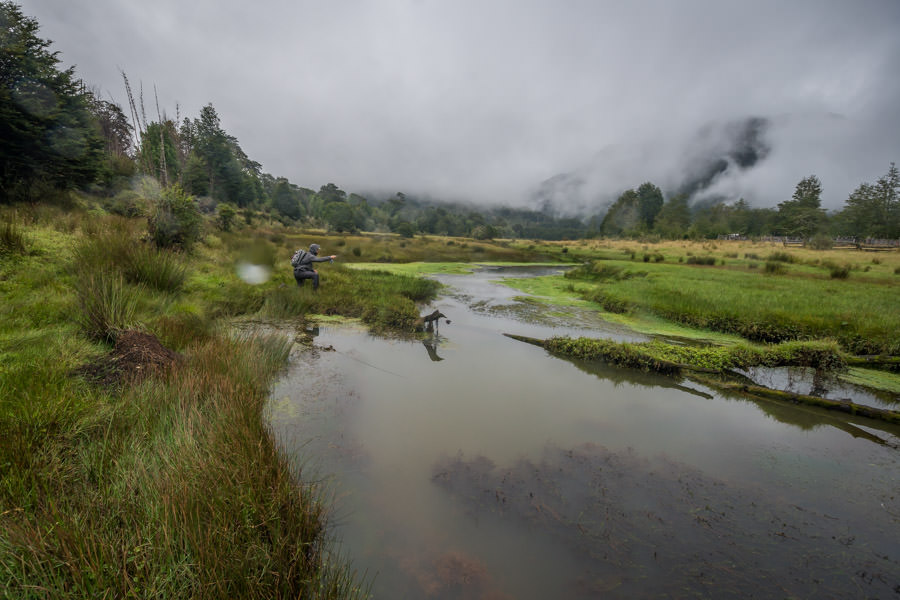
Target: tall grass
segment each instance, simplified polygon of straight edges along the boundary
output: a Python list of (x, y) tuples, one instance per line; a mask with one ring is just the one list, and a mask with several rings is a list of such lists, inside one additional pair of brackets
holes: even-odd
[(163, 250), (141, 242), (135, 238), (134, 234), (126, 229), (114, 228), (99, 231), (94, 235), (81, 241), (76, 247), (73, 254), (73, 267), (76, 272), (81, 273), (104, 271), (115, 271), (121, 273), (130, 283), (143, 284), (160, 291), (172, 293), (179, 292), (183, 286), (187, 275), (187, 269), (181, 257), (171, 250)]
[(178, 255), (171, 251), (158, 249), (147, 245), (139, 245), (133, 247), (123, 258), (125, 275), (132, 283), (142, 283), (162, 292), (176, 293), (181, 290), (185, 282), (187, 274), (186, 266)]
[(141, 289), (129, 286), (121, 275), (105, 272), (90, 272), (84, 274), (76, 280), (76, 292), (81, 313), (76, 320), (89, 338), (99, 341), (112, 341), (117, 332), (134, 326)]
[[(63, 405), (80, 406), (81, 411), (49, 406), (47, 410), (66, 417), (47, 429), (50, 412), (12, 420), (4, 413), (4, 434), (12, 434), (18, 484), (4, 470), (0, 501), (0, 589), (6, 597), (25, 598), (68, 597), (340, 598), (354, 597), (354, 583), (347, 572), (338, 568), (326, 536), (327, 495), (323, 489), (297, 485), (296, 475), (278, 452), (260, 417), (268, 382), (286, 358), (290, 343), (280, 338), (251, 337), (243, 339), (216, 338), (196, 347), (188, 363), (165, 379), (150, 380), (129, 390), (121, 400), (98, 397), (94, 409), (72, 384), (54, 385)], [(43, 427), (9, 427), (14, 423), (44, 423)]]
[(11, 217), (0, 225), (0, 255), (9, 254), (25, 254), (27, 251), (27, 245), (25, 236), (21, 229)]

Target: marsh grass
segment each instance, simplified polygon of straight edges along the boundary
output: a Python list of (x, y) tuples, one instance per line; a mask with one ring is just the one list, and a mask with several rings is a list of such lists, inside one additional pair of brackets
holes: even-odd
[(790, 342), (767, 346), (759, 346), (744, 344), (729, 346), (695, 346), (675, 345), (657, 341), (640, 343), (617, 342), (612, 340), (583, 338), (552, 338), (544, 342), (548, 350), (564, 355), (589, 360), (601, 360), (621, 366), (670, 374), (680, 371), (679, 365), (720, 371), (758, 366), (801, 366), (834, 371), (846, 368), (846, 362), (838, 345), (833, 342)]
[(169, 250), (158, 249), (149, 245), (142, 245), (133, 246), (123, 258), (125, 275), (132, 283), (145, 284), (162, 292), (176, 293), (180, 291), (186, 279), (187, 273), (186, 266), (179, 255)]
[(99, 230), (89, 237), (83, 239), (77, 244), (73, 253), (73, 271), (79, 274), (106, 271), (121, 273), (130, 283), (142, 284), (163, 292), (175, 293), (180, 291), (186, 279), (187, 273), (186, 265), (180, 256), (171, 250), (158, 249), (152, 245), (141, 242), (128, 227), (119, 226)]
[[(603, 294), (603, 304), (627, 306), (698, 328), (737, 334), (751, 341), (773, 343), (785, 341), (829, 338), (837, 340), (846, 351), (859, 354), (899, 353), (900, 343), (895, 333), (900, 330), (900, 313), (895, 286), (881, 281), (865, 281), (860, 277), (852, 286), (841, 280), (813, 278), (788, 272), (779, 277), (767, 277), (762, 273), (724, 268), (699, 268), (666, 263), (642, 265), (640, 270), (648, 272), (648, 276), (611, 278), (597, 287), (585, 286), (579, 288), (583, 297), (591, 299), (598, 294)], [(627, 262), (611, 262), (611, 266), (632, 269)]]
[(21, 255), (27, 252), (27, 245), (26, 238), (19, 225), (18, 225), (11, 216), (8, 220), (4, 220), (0, 225), (0, 255), (7, 254), (13, 255), (17, 254)]
[(120, 274), (101, 271), (85, 273), (76, 280), (76, 293), (80, 310), (77, 321), (87, 336), (95, 341), (113, 341), (117, 332), (135, 326), (138, 304), (142, 288), (130, 286)]
[[(63, 231), (49, 226), (55, 211), (34, 211), (22, 232), (34, 240), (34, 251), (22, 257), (0, 256), (0, 492), (0, 597), (25, 598), (81, 597), (348, 598), (362, 593), (340, 557), (334, 554), (326, 533), (329, 505), (328, 491), (305, 483), (279, 453), (261, 415), (270, 380), (285, 362), (291, 342), (283, 338), (260, 336), (229, 338), (212, 311), (233, 279), (218, 251), (190, 256), (146, 252), (137, 239), (138, 223), (109, 218), (75, 219)], [(114, 333), (138, 321), (187, 357), (178, 367), (113, 392), (90, 383), (76, 374), (76, 368), (105, 356)], [(243, 284), (262, 307), (277, 285), (263, 289)], [(129, 272), (129, 252), (136, 248), (150, 267)], [(417, 284), (406, 287), (408, 295), (418, 296)]]
[[(14, 472), (28, 474), (14, 488), (5, 476), (0, 517), (0, 584), (13, 597), (197, 597), (220, 598), (354, 597), (353, 583), (346, 571), (334, 567), (325, 534), (328, 497), (325, 490), (297, 484), (294, 474), (275, 446), (260, 418), (269, 380), (284, 362), (291, 345), (286, 339), (256, 336), (240, 339), (217, 338), (195, 346), (188, 363), (164, 379), (149, 380), (129, 390), (121, 400), (78, 394), (78, 386), (52, 378), (49, 384), (58, 400), (36, 415), (20, 417), (12, 448), (24, 450)], [(27, 423), (43, 422), (37, 429)]]

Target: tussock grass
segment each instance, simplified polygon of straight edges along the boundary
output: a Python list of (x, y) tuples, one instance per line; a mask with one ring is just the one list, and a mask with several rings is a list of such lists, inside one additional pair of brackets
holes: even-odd
[(147, 245), (139, 245), (133, 247), (124, 258), (124, 273), (130, 282), (145, 284), (162, 292), (176, 293), (180, 291), (186, 279), (186, 267), (179, 256), (171, 251), (158, 249)]
[(96, 231), (92, 236), (84, 239), (76, 245), (73, 255), (73, 267), (76, 273), (88, 273), (102, 271), (112, 271), (120, 273), (130, 282), (136, 284), (143, 284), (160, 291), (172, 293), (179, 292), (184, 284), (187, 274), (186, 266), (180, 256), (170, 250), (163, 250), (139, 241), (136, 236), (129, 228), (120, 226)]
[(6, 254), (13, 255), (17, 254), (21, 255), (27, 253), (27, 244), (25, 236), (21, 229), (14, 220), (11, 218), (0, 224), (0, 255)]
[(76, 292), (81, 313), (77, 320), (87, 336), (98, 341), (112, 341), (117, 331), (123, 330), (134, 326), (141, 289), (129, 286), (121, 275), (102, 271), (83, 274), (76, 282)]

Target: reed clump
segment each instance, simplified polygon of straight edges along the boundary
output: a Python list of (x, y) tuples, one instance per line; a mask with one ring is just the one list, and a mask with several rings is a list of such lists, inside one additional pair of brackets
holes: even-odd
[(799, 366), (832, 371), (845, 369), (847, 365), (845, 356), (834, 341), (802, 342), (790, 342), (767, 346), (742, 345), (730, 346), (695, 346), (675, 345), (657, 341), (641, 343), (631, 343), (581, 337), (583, 338), (550, 338), (543, 343), (548, 350), (567, 356), (590, 360), (601, 360), (620, 366), (669, 374), (673, 374), (684, 368), (721, 371), (754, 367)]
[(11, 217), (0, 224), (0, 255), (6, 254), (11, 255), (21, 255), (27, 253), (27, 244), (25, 236), (18, 224)]

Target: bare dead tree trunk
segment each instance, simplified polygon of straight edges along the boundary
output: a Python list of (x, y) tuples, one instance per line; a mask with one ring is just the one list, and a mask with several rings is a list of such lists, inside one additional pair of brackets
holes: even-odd
[(176, 116), (173, 129), (174, 138), (174, 142), (176, 150), (176, 155), (179, 164), (178, 175), (178, 184), (184, 186), (183, 176), (186, 166), (186, 156), (182, 144), (181, 135), (179, 129), (181, 120), (180, 115), (180, 106), (176, 101)]
[(143, 173), (150, 173), (150, 165), (146, 164), (147, 159), (142, 150), (142, 144), (145, 126), (142, 126), (137, 107), (128, 78), (124, 70), (120, 70), (125, 84), (126, 94), (128, 99), (131, 117), (133, 122), (134, 140), (134, 145), (136, 153), (140, 156), (139, 167)]
[(164, 187), (168, 187), (168, 176), (165, 152), (165, 148), (163, 120), (160, 113), (158, 99), (157, 89), (154, 83), (154, 95), (158, 117), (158, 121), (160, 134), (160, 155), (161, 179)]

